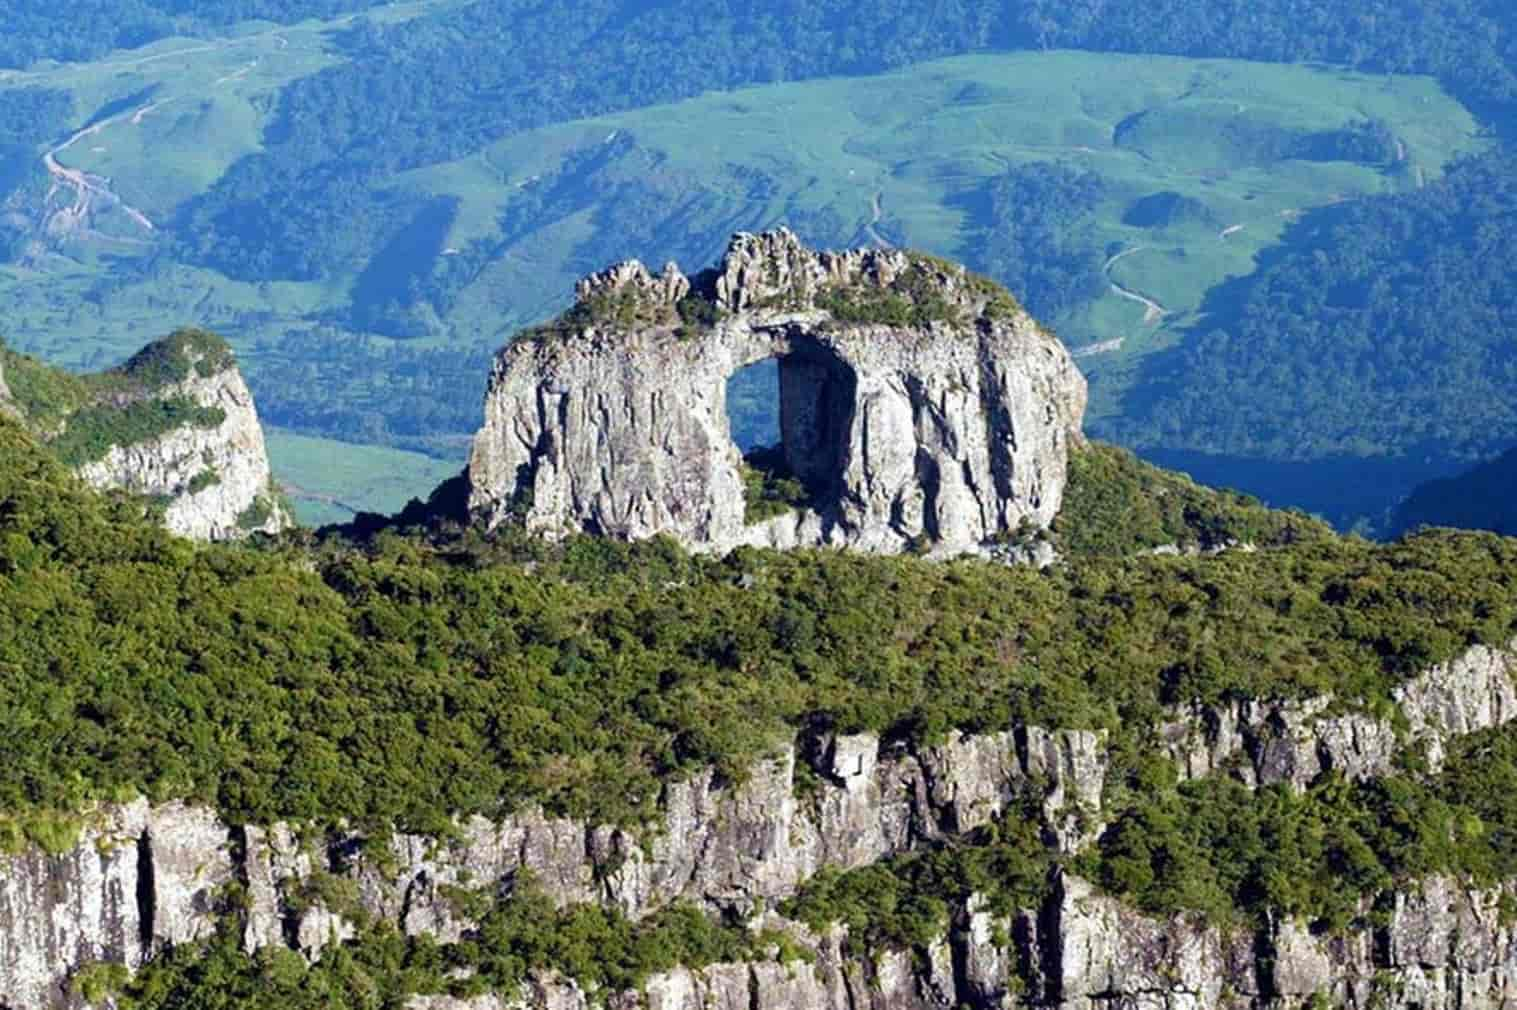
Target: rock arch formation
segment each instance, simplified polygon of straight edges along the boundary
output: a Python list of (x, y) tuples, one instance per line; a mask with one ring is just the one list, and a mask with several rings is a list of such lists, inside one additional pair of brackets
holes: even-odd
[[(944, 261), (891, 249), (818, 254), (781, 230), (734, 237), (719, 267), (688, 279), (671, 264), (658, 277), (633, 260), (579, 282), (577, 304), (555, 323), (524, 335), (498, 354), (469, 468), (471, 507), (492, 525), (514, 520), (552, 537), (584, 530), (631, 540), (666, 533), (697, 549), (723, 550), (743, 544), (783, 547), (831, 544), (884, 553), (919, 547), (943, 554), (964, 552), (1054, 516), (1062, 498), (1069, 442), (1079, 439), (1086, 392), (1084, 381), (1064, 347), (996, 286)], [(779, 358), (782, 448), (787, 463), (812, 493), (810, 508), (746, 524), (741, 458), (728, 429), (724, 381), (742, 367), (771, 357)]]

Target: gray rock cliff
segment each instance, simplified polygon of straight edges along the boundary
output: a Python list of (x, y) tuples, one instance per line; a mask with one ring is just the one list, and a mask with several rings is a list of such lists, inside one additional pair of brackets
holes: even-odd
[[(1062, 502), (1068, 445), (1080, 438), (1086, 383), (1063, 346), (995, 286), (943, 261), (897, 251), (814, 252), (782, 230), (734, 237), (719, 267), (690, 280), (671, 265), (656, 277), (634, 260), (580, 282), (577, 305), (554, 326), (518, 340), (498, 355), (468, 470), (472, 507), (493, 525), (513, 518), (550, 537), (584, 530), (633, 540), (666, 533), (697, 549), (834, 544), (883, 553), (924, 546), (944, 555), (973, 550), (1026, 524), (1047, 525)], [(725, 381), (740, 368), (770, 358), (779, 359), (781, 448), (787, 465), (808, 491), (809, 507), (751, 524), (745, 523), (742, 459), (730, 435), (725, 402)]]
[[(1104, 736), (1090, 731), (1019, 727), (910, 749), (870, 735), (805, 734), (735, 785), (708, 773), (666, 785), (652, 834), (522, 810), (500, 822), (469, 819), (447, 841), (396, 833), (379, 852), (355, 834), (304, 838), (289, 825), (230, 827), (207, 809), (139, 801), (95, 814), (80, 840), (65, 852), (0, 855), (0, 1007), (72, 1007), (69, 981), (82, 966), (101, 960), (137, 967), (169, 946), (207, 937), (225, 920), (227, 887), (245, 894), (237, 920), (245, 951), (284, 946), (313, 959), (354, 933), (356, 912), (447, 942), (474, 928), (449, 897), (454, 886), (502, 888), (528, 870), (558, 904), (599, 903), (641, 918), (680, 899), (790, 930), (815, 953), (815, 963), (726, 965), (654, 977), (646, 988), (646, 1007), (835, 1008), (839, 1010), (1030, 1006), (1296, 1007), (1320, 991), (1344, 1006), (1494, 1007), (1517, 1001), (1517, 933), (1504, 910), (1517, 900), (1517, 882), (1479, 890), (1437, 877), (1400, 890), (1391, 911), (1360, 932), (1320, 939), (1285, 920), (1262, 932), (1227, 933), (1188, 921), (1150, 919), (1072, 876), (1056, 880), (1044, 905), (997, 917), (977, 898), (955, 911), (949, 933), (926, 950), (863, 952), (840, 929), (821, 937), (775, 919), (772, 909), (822, 868), (853, 868), (957, 836), (991, 822), (1013, 803), (1039, 808), (1044, 835), (1060, 851), (1072, 854), (1099, 837), (1108, 761)], [(1327, 769), (1363, 776), (1385, 771), (1398, 747), (1441, 747), (1456, 736), (1512, 720), (1517, 642), (1502, 650), (1479, 646), (1408, 681), (1398, 693), (1402, 730), (1319, 703), (1179, 712), (1167, 732), (1190, 775), (1233, 774), (1252, 784), (1303, 784)], [(543, 978), (517, 999), (417, 1000), (417, 1010), (587, 1007), (592, 997), (566, 981)], [(347, 880), (351, 907), (329, 907), (316, 884), (324, 876)], [(630, 994), (610, 1005), (637, 1006)]]
[(19, 417), (20, 413), (13, 401), (13, 395), (6, 382), (3, 358), (0, 358), (0, 416)]
[(151, 390), (150, 397), (162, 401), (184, 399), (222, 419), (213, 425), (184, 424), (148, 438), (112, 445), (103, 457), (79, 466), (79, 476), (97, 488), (114, 488), (166, 500), (164, 523), (173, 533), (199, 540), (229, 540), (257, 532), (276, 533), (293, 522), (274, 490), (263, 435), (251, 394), (230, 355), (210, 357), (192, 344), (177, 344), (171, 338), (157, 346), (183, 359), (183, 376)]

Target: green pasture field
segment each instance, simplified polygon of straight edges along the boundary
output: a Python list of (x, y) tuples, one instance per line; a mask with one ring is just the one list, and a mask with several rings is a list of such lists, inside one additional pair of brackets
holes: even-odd
[[(710, 264), (731, 231), (786, 223), (838, 245), (890, 241), (953, 257), (966, 256), (977, 228), (974, 196), (1011, 165), (1051, 161), (1093, 171), (1105, 180), (1105, 197), (1088, 222), (1089, 238), (1112, 262), (1108, 276), (1129, 294), (1111, 291), (1048, 323), (1073, 347), (1116, 346), (1080, 360), (1096, 381), (1091, 413), (1109, 412), (1143, 354), (1174, 341), (1215, 284), (1246, 273), (1300, 211), (1352, 197), (1416, 186), (1438, 175), (1448, 160), (1483, 145), (1473, 117), (1429, 77), (1367, 75), (1323, 67), (1069, 52), (969, 56), (930, 62), (881, 76), (766, 85), (516, 134), (458, 161), (424, 167), (374, 183), (387, 191), (451, 197), (458, 203), (450, 234), (420, 270), (442, 278), (455, 255), (475, 253), (476, 266), (453, 290), (437, 330), (406, 347), (499, 346), (516, 330), (564, 307), (576, 277), (626, 255), (679, 259), (688, 270)], [(0, 87), (38, 84), (72, 91), (81, 127), (104, 106), (137, 95), (142, 101), (58, 155), (66, 165), (105, 177), (123, 199), (160, 223), (258, 145), (281, 86), (343, 58), (331, 34), (343, 21), (287, 26), (252, 25), (216, 41), (176, 39), (91, 64), (42, 66), (0, 78)], [(245, 283), (172, 260), (172, 243), (113, 211), (92, 236), (0, 268), (0, 314), (12, 345), (72, 367), (103, 368), (178, 325), (200, 325), (227, 335), (256, 386), (261, 361), (274, 338), (342, 333), (362, 264), (314, 283)], [(1269, 146), (1271, 135), (1334, 130), (1367, 118), (1387, 123), (1403, 149), (1394, 166), (1282, 159)], [(1122, 223), (1133, 201), (1162, 191), (1193, 199), (1206, 211), (1156, 229)], [(277, 455), (286, 472), (320, 473), (335, 451), (323, 440), (279, 436)], [(316, 490), (367, 507), (379, 491), (341, 482)], [(389, 477), (424, 456), (351, 457)], [(399, 20), (452, 1), (380, 7), (371, 15)], [(422, 466), (391, 502), (430, 490), (436, 474)], [(312, 395), (343, 402), (357, 387), (313, 390)]]
[[(1111, 279), (1158, 302), (1168, 311), (1159, 327), (1138, 303), (1110, 293), (1071, 318), (1050, 320), (1073, 346), (1124, 337), (1140, 353), (1156, 330), (1189, 320), (1210, 286), (1250, 271), (1258, 251), (1276, 242), (1287, 223), (1306, 209), (1369, 193), (1392, 191), (1435, 177), (1450, 158), (1481, 146), (1474, 118), (1429, 78), (1379, 76), (1321, 68), (1224, 60), (1052, 52), (969, 56), (927, 63), (881, 77), (762, 86), (545, 129), (504, 141), (466, 161), (411, 173), (415, 185), (460, 194), (466, 208), (448, 244), (458, 246), (480, 236), (484, 209), (553, 172), (568, 155), (626, 134), (658, 157), (658, 172), (702, 180), (710, 198), (693, 212), (689, 232), (707, 232), (714, 221), (772, 223), (827, 208), (857, 230), (862, 241), (878, 200), (882, 221), (911, 245), (949, 256), (962, 255), (966, 236), (976, 225), (962, 201), (1009, 165), (1052, 160), (1096, 172), (1107, 181), (1108, 196), (1095, 215), (1095, 237), (1112, 252), (1143, 248), (1114, 266)], [(574, 271), (554, 272), (555, 262), (570, 263), (597, 206), (520, 239), (530, 279), (519, 264), (488, 271), (490, 289), (518, 289), (517, 321), (524, 323), (561, 303)], [(1405, 147), (1405, 158), (1390, 170), (1345, 162), (1280, 161), (1256, 150), (1267, 131), (1329, 131), (1363, 119), (1385, 120)], [(1203, 202), (1214, 220), (1147, 229), (1121, 223), (1132, 200), (1166, 190)], [(754, 201), (739, 178), (751, 168), (780, 182), (761, 204)]]
[(391, 515), (401, 510), (412, 497), (425, 497), (436, 485), (460, 472), (463, 462), (445, 462), (419, 453), (379, 446), (365, 446), (300, 435), (269, 427), (264, 433), (273, 474), (291, 500), (300, 524), (312, 527), (351, 520), (358, 510)]

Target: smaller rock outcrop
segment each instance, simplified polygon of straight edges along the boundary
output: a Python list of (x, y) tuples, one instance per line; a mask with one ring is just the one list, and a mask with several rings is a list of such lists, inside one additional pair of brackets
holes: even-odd
[(221, 339), (203, 331), (183, 330), (145, 347), (117, 370), (77, 377), (30, 359), (13, 358), (26, 368), (10, 370), (18, 394), (23, 380), (35, 386), (31, 412), (17, 412), (58, 455), (88, 483), (97, 488), (126, 490), (162, 504), (165, 525), (177, 534), (200, 540), (228, 540), (259, 532), (276, 533), (292, 521), (272, 482), (263, 435), (252, 398), (229, 348)]
[(1403, 720), (1399, 728), (1392, 719), (1360, 711), (1345, 711), (1331, 695), (1297, 700), (1239, 700), (1216, 706), (1194, 704), (1160, 729), (1162, 747), (1185, 780), (1227, 774), (1252, 787), (1285, 784), (1301, 790), (1330, 770), (1350, 780), (1362, 780), (1390, 773), (1398, 753), (1409, 747), (1420, 747), (1431, 769), (1438, 770), (1450, 740), (1517, 719), (1517, 642), (1516, 638), (1500, 649), (1478, 644), (1404, 682), (1392, 695)]
[[(1068, 446), (1079, 439), (1086, 386), (1067, 351), (1001, 288), (948, 262), (896, 250), (812, 251), (783, 230), (734, 237), (719, 267), (688, 279), (672, 263), (657, 276), (633, 260), (580, 281), (575, 306), (555, 323), (524, 335), (498, 355), (469, 467), (470, 506), (492, 525), (513, 520), (550, 537), (585, 531), (634, 540), (665, 533), (698, 550), (723, 550), (744, 544), (784, 547), (830, 544), (886, 553), (918, 548), (946, 555), (976, 550), (1052, 520), (1062, 499)], [(745, 464), (729, 433), (725, 381), (741, 368), (771, 358), (778, 359), (783, 467), (805, 491), (804, 507), (752, 522), (745, 513)]]
[(19, 417), (20, 413), (13, 401), (13, 396), (6, 382), (4, 356), (0, 354), (0, 416)]

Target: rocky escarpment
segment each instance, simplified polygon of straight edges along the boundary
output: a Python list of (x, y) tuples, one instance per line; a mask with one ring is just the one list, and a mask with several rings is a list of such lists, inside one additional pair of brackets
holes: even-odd
[[(513, 518), (550, 537), (583, 530), (632, 540), (666, 533), (697, 549), (834, 544), (885, 553), (914, 548), (957, 554), (1012, 535), (1025, 524), (1046, 526), (1061, 505), (1069, 444), (1078, 440), (1087, 390), (1066, 349), (997, 287), (949, 263), (898, 251), (813, 252), (785, 230), (734, 237), (718, 269), (688, 279), (671, 264), (657, 277), (634, 260), (580, 282), (577, 305), (558, 322), (507, 347), (497, 358), (469, 468), (470, 505), (493, 525)], [(751, 523), (745, 521), (743, 461), (729, 433), (725, 381), (740, 368), (770, 358), (779, 359), (781, 448), (786, 468), (806, 490), (806, 507)]]
[[(1023, 727), (911, 748), (868, 735), (807, 734), (734, 784), (710, 772), (666, 786), (652, 832), (593, 825), (528, 809), (497, 823), (475, 818), (446, 840), (398, 834), (377, 845), (355, 834), (305, 838), (291, 826), (232, 826), (205, 809), (140, 801), (94, 815), (79, 842), (59, 855), (34, 850), (0, 859), (0, 1006), (70, 1006), (69, 980), (81, 966), (101, 960), (135, 967), (174, 944), (207, 936), (226, 921), (228, 888), (243, 895), (235, 920), (246, 951), (285, 945), (315, 959), (369, 916), (448, 942), (474, 925), (454, 899), (458, 887), (498, 891), (528, 871), (557, 904), (600, 903), (639, 918), (679, 900), (771, 923), (773, 908), (822, 868), (848, 869), (965, 835), (1012, 807), (1034, 807), (1047, 845), (1071, 855), (1101, 834), (1108, 757), (1100, 732)], [(657, 977), (648, 986), (649, 1006), (810, 1007), (928, 1007), (1034, 1005), (1264, 1006), (1322, 991), (1361, 1007), (1392, 980), (1409, 992), (1429, 994), (1424, 1006), (1475, 1007), (1517, 998), (1517, 945), (1506, 915), (1514, 888), (1464, 891), (1451, 881), (1430, 880), (1398, 897), (1391, 920), (1360, 935), (1317, 938), (1284, 920), (1259, 933), (1145, 918), (1072, 877), (1059, 877), (1042, 905), (997, 917), (973, 900), (956, 912), (949, 935), (928, 951), (864, 954), (841, 933), (799, 936), (815, 953), (816, 965), (739, 965)], [(1364, 776), (1385, 770), (1398, 746), (1438, 753), (1450, 738), (1517, 718), (1517, 641), (1504, 650), (1478, 647), (1409, 681), (1398, 694), (1398, 715), (1379, 720), (1309, 704), (1181, 712), (1163, 732), (1188, 775), (1229, 774), (1253, 784), (1305, 784), (1307, 766)], [(566, 982), (542, 978), (529, 1006), (582, 1007), (586, 995)], [(1384, 759), (1365, 761), (1364, 736), (1387, 740)], [(1341, 732), (1351, 716), (1361, 733)]]
[(104, 457), (79, 467), (80, 476), (97, 488), (115, 488), (165, 500), (164, 525), (177, 534), (200, 540), (228, 540), (258, 532), (275, 533), (291, 524), (291, 518), (274, 489), (262, 433), (251, 394), (234, 365), (207, 376), (194, 375), (158, 391), (161, 398), (181, 397), (223, 418), (214, 425), (185, 424), (138, 442), (111, 445)]
[(13, 397), (5, 378), (4, 359), (0, 356), (0, 416), (8, 416), (15, 417), (19, 416), (19, 409), (14, 405)]
[(84, 481), (99, 489), (118, 489), (153, 499), (163, 506), (164, 524), (175, 533), (200, 540), (230, 540), (256, 532), (276, 533), (291, 521), (275, 490), (253, 398), (238, 369), (229, 347), (220, 339), (203, 331), (183, 330), (146, 347), (121, 367), (96, 375), (74, 376), (52, 369), (33, 359), (17, 358), (26, 371), (12, 370), (18, 412)]
[(601, 1004), (613, 1010), (800, 1010), (957, 1010), (961, 1008), (1053, 1007), (1086, 1010), (1126, 1007), (1171, 1010), (1244, 1010), (1327, 1006), (1363, 1010), (1404, 1007), (1422, 1010), (1468, 1010), (1509, 1006), (1517, 991), (1517, 927), (1503, 911), (1517, 895), (1513, 886), (1472, 889), (1446, 877), (1430, 877), (1401, 892), (1378, 926), (1328, 938), (1315, 936), (1288, 918), (1261, 929), (1225, 930), (1185, 920), (1160, 921), (1138, 914), (1074, 876), (1059, 875), (1041, 906), (995, 915), (978, 894), (956, 907), (948, 933), (921, 949), (859, 952), (843, 929), (806, 939), (807, 958), (784, 963), (717, 964), (698, 971), (679, 969), (652, 977), (640, 992), (591, 997), (569, 979), (536, 978), (519, 997), (416, 997), (408, 1010), (586, 1010)]

